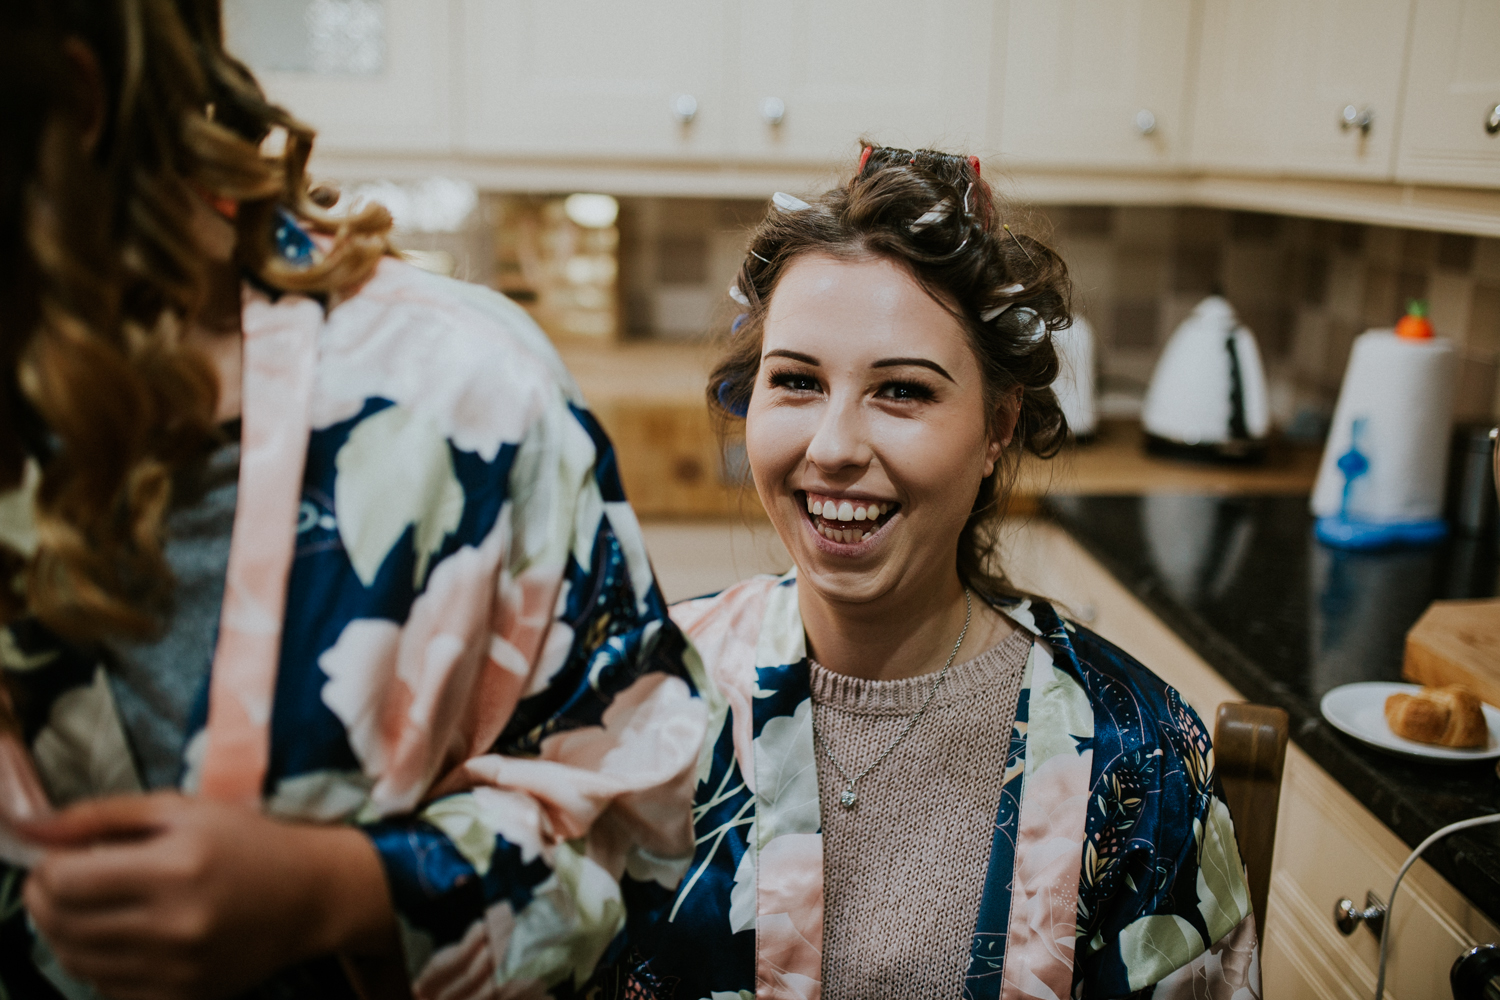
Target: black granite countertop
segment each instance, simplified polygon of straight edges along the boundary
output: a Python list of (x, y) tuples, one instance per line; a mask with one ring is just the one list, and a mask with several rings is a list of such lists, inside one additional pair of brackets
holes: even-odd
[[(1051, 497), (1047, 512), (1247, 699), (1288, 710), (1293, 741), (1411, 847), (1450, 822), (1500, 810), (1500, 781), (1492, 764), (1450, 765), (1413, 761), (1379, 752), (1336, 730), (1321, 718), (1319, 700), (1332, 688), (1355, 681), (1399, 681), (1406, 632), (1434, 599), (1495, 596), (1499, 565), (1494, 544), (1458, 538), (1432, 548), (1381, 553), (1350, 553), (1327, 548), (1314, 539), (1305, 497), (1120, 496)], [(1500, 921), (1500, 834), (1492, 827), (1457, 833), (1428, 849), (1422, 856), (1492, 919)]]

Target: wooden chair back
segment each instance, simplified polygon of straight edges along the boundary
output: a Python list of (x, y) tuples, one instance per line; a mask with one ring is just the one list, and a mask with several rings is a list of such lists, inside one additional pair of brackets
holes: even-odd
[(1251, 900), (1258, 934), (1263, 936), (1280, 793), (1289, 729), (1288, 714), (1280, 708), (1245, 703), (1225, 702), (1218, 707), (1213, 740), (1216, 770), (1234, 825), (1241, 856), (1247, 870)]

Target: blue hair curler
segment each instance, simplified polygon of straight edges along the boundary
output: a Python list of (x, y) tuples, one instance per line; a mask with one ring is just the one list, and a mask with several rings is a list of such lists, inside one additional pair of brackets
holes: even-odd
[(734, 385), (729, 380), (724, 380), (719, 383), (716, 392), (716, 397), (721, 407), (731, 415), (741, 419), (745, 418), (747, 411), (747, 404), (733, 400)]
[(737, 334), (739, 330), (748, 318), (748, 313), (741, 313), (736, 316), (732, 322), (730, 332), (731, 336)]

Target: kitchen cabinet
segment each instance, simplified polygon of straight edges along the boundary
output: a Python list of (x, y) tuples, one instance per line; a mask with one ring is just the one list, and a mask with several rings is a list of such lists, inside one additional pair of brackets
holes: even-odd
[(730, 18), (728, 0), (638, 0), (629, 4), (579, 0), (459, 0), (456, 45), (463, 81), (459, 114), (459, 146), (464, 152), (515, 156), (600, 157), (691, 160), (726, 156), (734, 111), (729, 102)]
[[(1374, 994), (1379, 939), (1363, 926), (1346, 938), (1337, 929), (1332, 916), (1337, 901), (1347, 896), (1363, 906), (1367, 890), (1385, 898), (1410, 848), (1294, 742), (1288, 748), (1279, 807), (1261, 962), (1264, 996), (1281, 1000), (1361, 1000)], [(1002, 565), (1018, 586), (1048, 596), (1076, 618), (1141, 661), (1179, 692), (1203, 719), (1213, 719), (1218, 703), (1242, 698), (1217, 672), (1060, 526), (1046, 521), (1011, 522), (1002, 539)], [(1500, 929), (1425, 861), (1418, 861), (1408, 873), (1396, 902), (1387, 973), (1389, 998), (1447, 997), (1447, 970), (1461, 953), (1479, 943), (1500, 942)]]
[(1396, 166), (1397, 180), (1492, 187), (1500, 184), (1500, 0), (1416, 0), (1404, 114)]
[(344, 4), (300, 0), (229, 0), (224, 5), (226, 46), (249, 63), (271, 100), (318, 129), (317, 147), (322, 152), (367, 154), (446, 152), (452, 146), (452, 80), (450, 50), (450, 5), (448, 0), (365, 0)]
[(1202, 33), (1198, 48), (1192, 163), (1202, 169), (1375, 180), (1390, 179), (1400, 116), (1401, 83), (1413, 0), (1204, 0)]
[(998, 133), (1003, 165), (1148, 168), (1173, 167), (1181, 162), (1187, 147), (1186, 94), (1194, 0), (1015, 0), (1009, 4), (1003, 53), (1003, 82), (999, 97)]
[(982, 138), (991, 86), (991, 58), (995, 5), (981, 0), (744, 0), (739, 6), (738, 84), (732, 113), (734, 153), (747, 160), (835, 162), (854, 161), (861, 135), (887, 145), (976, 150)]

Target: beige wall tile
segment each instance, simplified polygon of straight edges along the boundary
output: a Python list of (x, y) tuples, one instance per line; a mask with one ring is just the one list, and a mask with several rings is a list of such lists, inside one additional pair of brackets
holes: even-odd
[(1446, 337), (1463, 344), (1467, 339), (1472, 297), (1473, 281), (1466, 275), (1436, 269), (1429, 277), (1428, 291), (1429, 315), (1438, 336)]
[(1500, 284), (1476, 283), (1473, 290), (1472, 304), (1465, 343), (1470, 351), (1491, 356), (1500, 355)]

